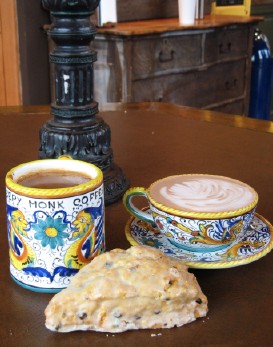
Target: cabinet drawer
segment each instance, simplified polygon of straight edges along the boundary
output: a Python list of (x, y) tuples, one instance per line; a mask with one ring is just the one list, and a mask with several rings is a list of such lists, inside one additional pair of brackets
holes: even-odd
[(243, 57), (248, 54), (248, 40), (249, 32), (248, 27), (242, 27), (237, 28), (233, 29), (223, 29), (215, 31), (206, 35), (205, 41), (204, 62), (207, 63), (212, 63), (217, 61), (221, 61)]
[(95, 62), (95, 64), (100, 63), (107, 64), (111, 64), (115, 63), (116, 49), (116, 45), (115, 41), (105, 40), (100, 39), (99, 34), (98, 37), (93, 41), (92, 48), (96, 51), (97, 55), (97, 62)]
[(201, 34), (189, 35), (182, 35), (162, 37), (138, 39), (138, 41), (133, 41), (132, 54), (132, 79), (144, 78), (148, 76), (152, 76), (176, 71), (178, 70), (192, 68), (201, 64), (202, 54), (202, 38)]
[(134, 82), (132, 91), (133, 101), (139, 102), (142, 101), (165, 101), (188, 106), (198, 107), (202, 108), (208, 105), (223, 102), (228, 99), (237, 98), (244, 95), (245, 85), (245, 59), (235, 62), (229, 62), (215, 65), (205, 70), (178, 74), (173, 74)]

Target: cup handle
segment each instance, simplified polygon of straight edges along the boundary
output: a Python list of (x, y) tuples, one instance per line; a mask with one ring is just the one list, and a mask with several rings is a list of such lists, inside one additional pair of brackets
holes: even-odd
[(147, 200), (147, 191), (145, 188), (141, 187), (135, 187), (128, 189), (125, 193), (123, 197), (123, 203), (125, 207), (129, 213), (143, 221), (147, 222), (154, 225), (154, 221), (151, 215), (146, 212), (139, 209), (133, 204), (132, 200), (134, 196), (142, 196), (146, 198)]

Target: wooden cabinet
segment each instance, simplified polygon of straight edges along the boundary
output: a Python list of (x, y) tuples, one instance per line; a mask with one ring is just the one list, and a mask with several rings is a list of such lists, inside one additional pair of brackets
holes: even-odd
[(253, 31), (259, 19), (258, 17), (207, 16), (204, 20), (197, 21), (193, 27), (181, 27), (176, 19), (170, 19), (119, 23), (113, 28), (100, 28), (93, 44), (99, 56), (94, 66), (95, 88), (94, 86), (95, 99), (100, 102), (127, 102), (160, 101), (207, 109), (211, 109), (244, 115), (248, 112), (251, 58)]

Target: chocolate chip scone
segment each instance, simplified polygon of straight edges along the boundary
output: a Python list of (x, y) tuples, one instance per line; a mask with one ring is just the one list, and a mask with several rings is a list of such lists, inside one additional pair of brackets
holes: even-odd
[(45, 311), (47, 328), (54, 331), (65, 332), (77, 330), (93, 330), (103, 332), (120, 332), (132, 329), (148, 329), (177, 327), (193, 321), (197, 318), (207, 316), (207, 298), (202, 292), (194, 275), (188, 272), (187, 268), (181, 261), (168, 257), (159, 250), (150, 247), (140, 246), (133, 246), (127, 250), (115, 249), (100, 255), (76, 274), (67, 288), (57, 294), (52, 298)]

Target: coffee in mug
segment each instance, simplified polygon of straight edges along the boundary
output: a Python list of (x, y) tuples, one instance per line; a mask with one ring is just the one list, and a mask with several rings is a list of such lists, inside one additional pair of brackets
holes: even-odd
[(103, 174), (99, 168), (86, 162), (70, 159), (44, 159), (22, 164), (12, 169), (7, 173), (6, 182), (7, 217), (10, 264), (11, 277), (20, 285), (28, 289), (41, 292), (57, 292), (68, 285), (73, 275), (92, 260), (95, 256), (105, 251)]
[(33, 172), (27, 175), (18, 178), (16, 182), (17, 183), (23, 186), (33, 188), (51, 189), (72, 187), (76, 186), (80, 184), (87, 183), (91, 178), (83, 173), (81, 173), (70, 171), (65, 171), (61, 170), (55, 171), (50, 171), (46, 170), (43, 172)]
[[(125, 194), (123, 199), (125, 206), (130, 213), (141, 220), (157, 226), (160, 231), (165, 234), (169, 241), (177, 247), (192, 251), (216, 251), (227, 247), (235, 241), (245, 233), (253, 217), (258, 201), (258, 194), (252, 187), (240, 181), (226, 177), (214, 175), (194, 174), (189, 175), (178, 175), (166, 177), (155, 182), (147, 189), (140, 187), (131, 188)], [(133, 204), (132, 198), (138, 195), (145, 196), (148, 200), (151, 214), (140, 210)]]

